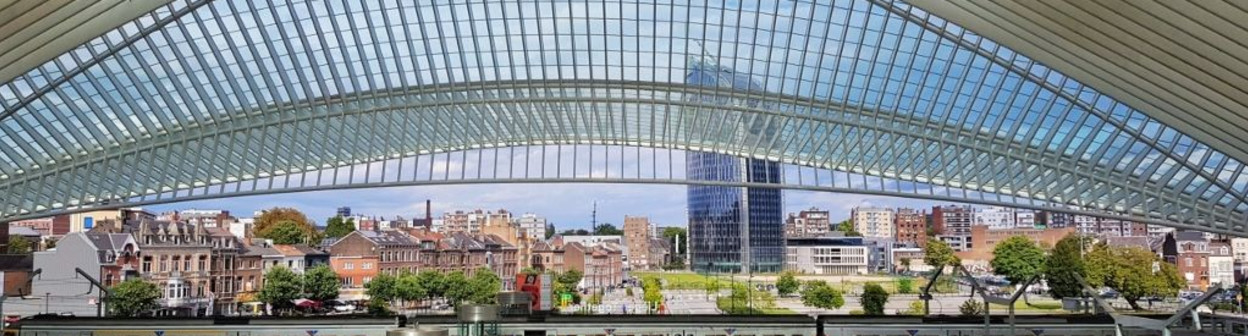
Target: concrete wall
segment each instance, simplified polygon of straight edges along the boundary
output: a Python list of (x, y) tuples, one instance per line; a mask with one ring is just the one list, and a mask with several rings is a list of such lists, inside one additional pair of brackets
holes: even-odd
[[(96, 250), (82, 233), (71, 233), (60, 240), (54, 250), (34, 253), (34, 269), (42, 269), (42, 274), (33, 279), (32, 286), (31, 300), (23, 300), (23, 303), (38, 303), (33, 307), (26, 305), (20, 306), (11, 304), (12, 300), (5, 303), (6, 315), (10, 312), (24, 315), (44, 312), (43, 304), (47, 304), (47, 310), (52, 313), (71, 312), (78, 316), (96, 316), (96, 306), (89, 303), (98, 297), (100, 291), (92, 286), (87, 280), (75, 272), (75, 268), (80, 268), (95, 277), (99, 277), (100, 265)], [(14, 309), (18, 307), (32, 309), (20, 313)]]

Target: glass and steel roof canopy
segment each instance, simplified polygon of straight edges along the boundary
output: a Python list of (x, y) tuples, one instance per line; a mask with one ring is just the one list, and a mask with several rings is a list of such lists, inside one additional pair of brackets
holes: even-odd
[[(496, 145), (573, 144), (632, 144), (668, 148), (705, 148), (801, 165), (1028, 198), (1063, 206), (1120, 212), (1146, 220), (1246, 235), (1248, 178), (1242, 163), (1116, 100), (1009, 49), (902, 2), (858, 0), (729, 2), (717, 1), (421, 1), (200, 1), (176, 1), (106, 33), (0, 86), (0, 217), (19, 218), (102, 205), (116, 206), (137, 195), (168, 192), (407, 155)], [(762, 83), (760, 88), (734, 89), (686, 84), (691, 60), (715, 63)], [(771, 142), (693, 127), (731, 118), (772, 124)]]

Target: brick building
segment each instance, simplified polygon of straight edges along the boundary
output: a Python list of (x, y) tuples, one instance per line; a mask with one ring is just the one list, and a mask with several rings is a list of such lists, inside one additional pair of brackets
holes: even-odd
[(405, 271), (410, 272), (417, 272), (421, 266), (420, 257), (420, 243), (405, 232), (394, 230), (387, 231), (355, 231), (341, 238), (331, 246), (330, 253), (331, 257), (336, 256), (370, 256), (377, 257), (379, 264), (377, 265), (379, 273), (384, 274), (397, 275)]
[(1010, 237), (1017, 236), (1023, 236), (1029, 238), (1038, 245), (1051, 247), (1056, 245), (1059, 240), (1068, 235), (1075, 232), (1075, 228), (1047, 229), (1024, 228), (1002, 229), (991, 229), (986, 226), (972, 226), (970, 237), (971, 247), (965, 251), (956, 252), (956, 255), (969, 265), (986, 265), (992, 259), (993, 251), (998, 243)]
[(974, 217), (974, 212), (972, 208), (967, 206), (946, 205), (948, 206), (933, 206), (931, 215), (933, 232), (938, 235), (968, 237), (971, 233), (971, 228)]
[(912, 243), (920, 247), (925, 247), (927, 240), (926, 213), (924, 212), (906, 208), (902, 208), (897, 210), (894, 220), (896, 229), (896, 234), (895, 241), (903, 243)]
[(623, 230), (625, 243), (628, 248), (628, 254), (627, 256), (629, 268), (635, 270), (645, 270), (658, 268), (662, 265), (651, 264), (650, 250), (651, 236), (650, 223), (647, 217), (643, 217), (625, 216)]
[(1164, 239), (1162, 255), (1165, 260), (1176, 265), (1179, 273), (1186, 281), (1190, 290), (1205, 290), (1209, 284), (1209, 242), (1201, 232), (1185, 232), (1169, 233)]

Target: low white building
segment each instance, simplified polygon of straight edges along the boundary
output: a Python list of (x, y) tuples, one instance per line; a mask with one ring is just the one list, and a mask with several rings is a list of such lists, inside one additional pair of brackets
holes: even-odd
[(1229, 288), (1235, 285), (1235, 262), (1232, 250), (1232, 246), (1229, 244), (1216, 242), (1210, 243), (1209, 248), (1210, 253), (1208, 258), (1209, 266), (1209, 281), (1210, 287), (1218, 283), (1224, 288)]
[(868, 274), (869, 252), (861, 237), (811, 237), (809, 238), (795, 238), (787, 239), (785, 263), (785, 269), (805, 274), (832, 275), (843, 275)]

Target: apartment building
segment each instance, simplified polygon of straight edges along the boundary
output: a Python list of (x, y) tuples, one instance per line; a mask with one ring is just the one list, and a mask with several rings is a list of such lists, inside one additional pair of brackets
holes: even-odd
[(891, 238), (895, 236), (894, 229), (894, 213), (893, 209), (868, 207), (857, 207), (852, 210), (852, 214), (854, 229), (865, 237)]

